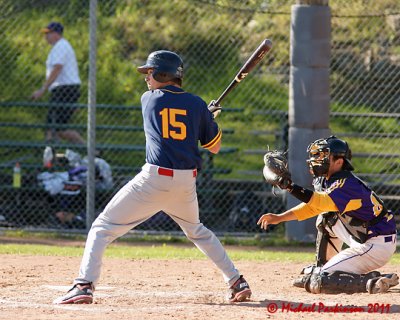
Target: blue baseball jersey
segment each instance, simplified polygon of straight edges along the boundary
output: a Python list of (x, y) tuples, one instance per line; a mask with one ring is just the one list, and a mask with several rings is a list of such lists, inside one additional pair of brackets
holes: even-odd
[[(323, 182), (322, 186), (325, 192), (329, 194), (330, 197), (339, 209), (339, 214), (344, 214), (358, 219), (362, 221), (370, 221), (376, 218), (380, 213), (384, 214), (384, 204), (375, 194), (375, 193), (349, 171), (341, 171)], [(377, 224), (367, 226), (367, 237), (369, 238), (380, 235), (384, 235), (396, 233), (396, 224), (393, 214), (389, 211)]]
[(162, 88), (148, 91), (143, 94), (141, 99), (144, 128), (146, 140), (146, 162), (155, 165), (167, 168), (184, 170), (187, 169), (201, 169), (202, 163), (199, 147), (199, 142), (204, 149), (209, 149), (216, 145), (221, 139), (222, 133), (214, 119), (212, 114), (208, 109), (206, 102), (197, 96), (186, 92), (181, 88), (174, 86), (167, 86)]

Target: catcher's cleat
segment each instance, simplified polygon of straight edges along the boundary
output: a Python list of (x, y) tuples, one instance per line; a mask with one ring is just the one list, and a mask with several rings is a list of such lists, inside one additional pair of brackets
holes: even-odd
[(250, 288), (248, 284), (241, 274), (239, 278), (231, 287), (230, 286), (228, 298), (229, 302), (242, 302), (250, 298), (252, 293)]
[(304, 267), (300, 273), (300, 277), (294, 280), (293, 279), (292, 285), (299, 288), (305, 288), (305, 284), (306, 284), (310, 277), (313, 272), (317, 267), (314, 263), (313, 265), (311, 265)]
[(93, 287), (91, 283), (87, 283), (89, 284), (76, 284), (69, 290), (67, 294), (54, 300), (53, 303), (56, 304), (91, 304), (93, 301)]
[(301, 288), (305, 288), (305, 285), (306, 283), (309, 279), (311, 275), (312, 274), (306, 274), (294, 280), (293, 279), (292, 285), (295, 287)]
[(399, 284), (399, 277), (394, 273), (390, 274), (386, 274), (379, 277), (376, 277), (368, 280), (366, 286), (368, 293), (373, 294), (379, 293), (383, 293), (387, 292), (390, 288)]

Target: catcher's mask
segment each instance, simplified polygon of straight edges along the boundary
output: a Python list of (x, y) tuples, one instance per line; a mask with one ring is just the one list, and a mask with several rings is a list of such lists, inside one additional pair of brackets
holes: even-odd
[(322, 176), (326, 176), (328, 172), (330, 164), (330, 154), (337, 158), (344, 158), (344, 163), (342, 169), (350, 171), (355, 170), (350, 161), (352, 157), (351, 150), (346, 142), (334, 136), (329, 137), (324, 139), (319, 139), (315, 141), (308, 146), (307, 151), (309, 155), (309, 159), (307, 161), (310, 170), (312, 174), (316, 177)]
[(164, 83), (176, 79), (180, 79), (180, 82), (183, 77), (183, 62), (179, 55), (171, 51), (161, 50), (150, 53), (145, 64), (136, 68), (140, 73), (147, 74), (149, 69), (153, 69), (152, 75), (154, 79), (158, 81)]

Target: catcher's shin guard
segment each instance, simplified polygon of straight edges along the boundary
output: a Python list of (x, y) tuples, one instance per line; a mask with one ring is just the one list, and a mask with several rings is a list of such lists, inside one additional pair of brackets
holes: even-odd
[(346, 272), (336, 271), (331, 273), (323, 272), (317, 272), (312, 274), (309, 279), (305, 285), (305, 288), (308, 292), (316, 294), (322, 293), (331, 294), (346, 293), (350, 293), (367, 292), (367, 284), (369, 280), (381, 276), (381, 274), (377, 271), (370, 272), (366, 274), (357, 274)]
[(342, 249), (343, 242), (332, 233), (331, 229), (333, 225), (337, 222), (337, 214), (334, 212), (328, 212), (318, 215), (316, 222), (316, 227), (318, 231), (316, 241), (316, 265), (319, 267), (324, 265), (328, 261)]
[(337, 222), (337, 214), (334, 212), (329, 212), (318, 215), (316, 222), (317, 233), (316, 244), (316, 251), (315, 255), (316, 259), (316, 264), (305, 267), (301, 272), (301, 276), (292, 282), (293, 286), (303, 288), (309, 279), (312, 273), (319, 272), (317, 268), (322, 266), (341, 250), (343, 243), (340, 239), (333, 234), (331, 230), (332, 226)]

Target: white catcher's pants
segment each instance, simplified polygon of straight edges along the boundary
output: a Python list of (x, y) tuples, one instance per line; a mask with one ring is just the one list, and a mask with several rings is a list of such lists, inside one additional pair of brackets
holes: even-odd
[(328, 227), (328, 231), (332, 232), (349, 247), (341, 251), (330, 259), (321, 269), (321, 271), (331, 272), (338, 271), (342, 271), (359, 274), (364, 274), (378, 269), (386, 264), (390, 260), (396, 249), (396, 243), (397, 239), (396, 234), (389, 236), (379, 236), (371, 238), (363, 244), (361, 244), (354, 240), (345, 228), (342, 222), (339, 219), (332, 228), (331, 231)]
[(129, 182), (113, 197), (104, 210), (93, 223), (87, 239), (78, 277), (73, 283), (81, 283), (92, 282), (95, 287), (99, 280), (103, 256), (106, 246), (114, 240), (148, 219), (158, 212), (163, 211), (171, 217), (181, 228), (185, 234), (203, 253), (209, 257), (222, 272), (225, 281), (230, 287), (239, 277), (239, 273), (228, 256), (218, 238), (200, 222), (196, 186), (196, 179), (193, 175), (193, 170), (174, 170), (174, 177), (159, 175), (157, 171), (158, 167), (154, 165), (146, 164), (142, 167), (142, 171)]

